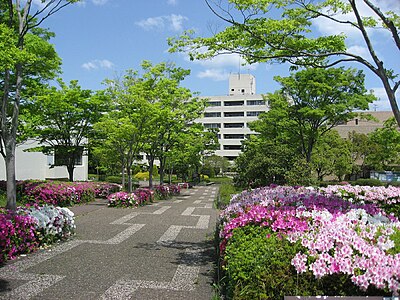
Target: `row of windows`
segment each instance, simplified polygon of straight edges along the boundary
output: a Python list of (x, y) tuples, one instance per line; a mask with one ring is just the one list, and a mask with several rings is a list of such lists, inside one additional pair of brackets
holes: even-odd
[[(223, 127), (226, 128), (243, 128), (245, 127), (245, 123), (223, 123)], [(205, 128), (221, 128), (221, 123), (205, 123), (203, 124)]]
[[(224, 112), (223, 116), (226, 117), (243, 117), (245, 116), (245, 112)], [(205, 118), (217, 117), (221, 117), (221, 112), (207, 112), (203, 114)], [(259, 116), (264, 111), (248, 111), (247, 113), (246, 111), (246, 116)]]
[[(244, 100), (240, 100), (238, 101), (223, 101), (223, 106), (242, 106), (246, 103), (245, 102)], [(259, 105), (265, 105), (265, 100), (248, 100), (247, 99), (246, 104), (250, 106)], [(218, 106), (222, 106), (222, 102), (220, 101), (209, 101), (207, 105), (213, 107)]]

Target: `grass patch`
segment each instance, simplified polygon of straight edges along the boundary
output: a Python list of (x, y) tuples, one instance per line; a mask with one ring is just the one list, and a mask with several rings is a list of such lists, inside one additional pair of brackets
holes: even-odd
[(219, 208), (223, 208), (224, 206), (228, 205), (232, 196), (233, 195), (241, 192), (243, 190), (240, 188), (235, 187), (232, 183), (222, 183), (220, 186), (219, 190), (217, 207)]
[(233, 182), (233, 178), (227, 177), (212, 177), (208, 179), (210, 180), (208, 181), (213, 182), (219, 184), (225, 184), (223, 183), (232, 184)]
[[(7, 197), (5, 192), (0, 191), (0, 208), (5, 208), (7, 204)], [(19, 201), (17, 201), (16, 204), (18, 206), (23, 206), (23, 204)]]

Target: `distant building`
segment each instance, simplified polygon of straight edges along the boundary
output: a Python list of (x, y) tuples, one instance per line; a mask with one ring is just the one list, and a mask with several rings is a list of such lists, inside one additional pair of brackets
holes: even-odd
[(225, 157), (231, 161), (238, 157), (241, 151), (241, 143), (248, 135), (253, 133), (248, 126), (249, 123), (258, 119), (258, 115), (268, 110), (268, 107), (261, 94), (256, 94), (256, 84), (255, 77), (249, 74), (234, 74), (229, 77), (229, 89), (227, 95), (223, 96), (215, 96), (203, 97), (208, 99), (208, 106), (205, 111), (203, 117), (195, 121), (203, 124), (207, 128), (215, 128), (219, 129), (218, 138), (221, 148), (214, 153), (217, 155)]
[[(39, 146), (39, 144), (35, 141), (28, 141), (18, 146), (16, 150), (16, 180), (37, 179), (41, 180), (50, 179), (68, 179), (68, 174), (66, 166), (54, 166), (57, 162), (58, 158), (56, 153), (50, 155), (46, 155), (40, 152), (27, 152), (26, 150)], [(83, 155), (78, 159), (77, 159), (74, 171), (74, 180), (79, 181), (88, 181), (88, 159), (87, 155)], [(4, 159), (0, 159), (0, 180), (6, 180), (6, 173)]]
[(357, 117), (347, 122), (333, 128), (338, 131), (341, 137), (348, 138), (348, 134), (354, 131), (358, 133), (368, 134), (374, 131), (379, 128), (384, 128), (384, 122), (390, 118), (394, 116), (392, 111), (367, 111), (362, 114), (368, 114), (377, 119), (377, 121), (371, 120), (367, 120), (363, 118)]

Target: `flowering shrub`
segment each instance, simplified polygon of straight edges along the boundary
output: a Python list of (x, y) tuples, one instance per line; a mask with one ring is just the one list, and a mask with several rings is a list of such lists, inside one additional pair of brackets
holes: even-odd
[(340, 185), (332, 185), (325, 188), (320, 188), (320, 191), (326, 194), (330, 194), (337, 195), (351, 202), (360, 203), (374, 203), (378, 205), (382, 208), (388, 213), (393, 213), (396, 217), (400, 218), (400, 188), (392, 186), (387, 187), (379, 186), (362, 186)]
[(139, 205), (138, 201), (138, 197), (133, 193), (122, 192), (118, 192), (108, 196), (108, 206), (113, 207), (134, 207)]
[(163, 199), (167, 199), (173, 196), (179, 195), (180, 193), (180, 187), (181, 186), (172, 184), (173, 185), (161, 185), (155, 186), (155, 190), (158, 197), (158, 198)]
[(46, 182), (28, 181), (23, 183), (22, 200), (23, 202), (31, 204), (35, 203), (38, 204), (50, 204), (63, 207), (83, 203), (94, 201), (95, 197), (95, 187), (91, 183), (83, 182), (74, 183), (72, 182), (55, 182), (52, 181)]
[(121, 189), (121, 185), (113, 183), (94, 182), (90, 184), (92, 184), (95, 190), (95, 197), (98, 198), (106, 198), (110, 195), (114, 193), (119, 192)]
[(2, 210), (0, 213), (0, 248), (1, 252), (0, 259), (0, 263), (4, 263), (6, 260), (13, 259), (19, 254), (31, 252), (39, 246), (39, 242), (35, 234), (36, 226), (36, 220), (27, 214), (14, 214), (10, 211)]
[(186, 182), (182, 183), (178, 183), (178, 185), (179, 185), (181, 189), (186, 189), (191, 188), (190, 184)]
[(153, 202), (154, 200), (154, 191), (147, 188), (141, 188), (137, 189), (133, 192), (137, 198), (137, 200), (140, 206), (141, 205), (147, 203)]
[(108, 206), (113, 207), (131, 207), (144, 205), (147, 203), (153, 202), (156, 198), (159, 199), (167, 199), (171, 197), (180, 193), (180, 187), (177, 185), (160, 185), (155, 187), (155, 189), (153, 190), (146, 188), (140, 188), (135, 190), (131, 193), (123, 192), (119, 192), (112, 194), (108, 196)]
[[(342, 282), (351, 282), (360, 289), (357, 293), (374, 289), (379, 289), (381, 294), (390, 291), (395, 293), (400, 291), (400, 223), (397, 218), (381, 209), (382, 205), (397, 200), (396, 191), (388, 191), (380, 190), (369, 194), (364, 190), (360, 195), (365, 197), (354, 202), (354, 194), (350, 197), (345, 197), (330, 187), (320, 192), (312, 188), (271, 186), (250, 191), (246, 191), (233, 197), (230, 204), (220, 215), (221, 227), (220, 236), (221, 240), (220, 247), (221, 253), (227, 265), (232, 258), (231, 254), (225, 252), (228, 248), (237, 230), (250, 226), (256, 226), (270, 229), (272, 234), (267, 234), (267, 238), (272, 235), (296, 244), (301, 243), (303, 249), (292, 258), (291, 263), (299, 274), (311, 272), (316, 278), (339, 276)], [(389, 200), (377, 197), (380, 194), (390, 195)], [(364, 199), (368, 195), (368, 200)], [(258, 277), (263, 278), (263, 274)]]
[(74, 213), (67, 208), (56, 207), (51, 205), (46, 205), (44, 206), (35, 206), (23, 208), (19, 208), (19, 211), (27, 214), (35, 219), (36, 225), (36, 234), (41, 233), (39, 234), (43, 237), (39, 240), (41, 244), (51, 243), (55, 241), (67, 238), (73, 234), (76, 227), (74, 221)]
[(37, 206), (23, 208), (19, 207), (16, 213), (5, 210), (0, 210), (0, 251), (1, 249), (0, 264), (10, 259), (14, 259), (17, 255), (31, 252), (39, 247), (68, 237), (74, 233), (75, 226), (74, 221), (73, 214), (69, 209), (45, 205), (47, 206)]

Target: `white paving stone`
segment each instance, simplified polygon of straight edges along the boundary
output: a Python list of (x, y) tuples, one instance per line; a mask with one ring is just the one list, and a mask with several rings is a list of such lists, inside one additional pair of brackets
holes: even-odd
[(196, 207), (188, 207), (185, 209), (186, 210), (182, 212), (181, 215), (185, 216), (189, 216), (194, 212), (195, 208)]
[(127, 280), (119, 280), (104, 293), (101, 298), (103, 300), (109, 300), (130, 299), (139, 288), (148, 289), (161, 289), (177, 291), (192, 291), (195, 289), (200, 267), (194, 266), (178, 265), (177, 269), (171, 281), (170, 282), (160, 281)]

